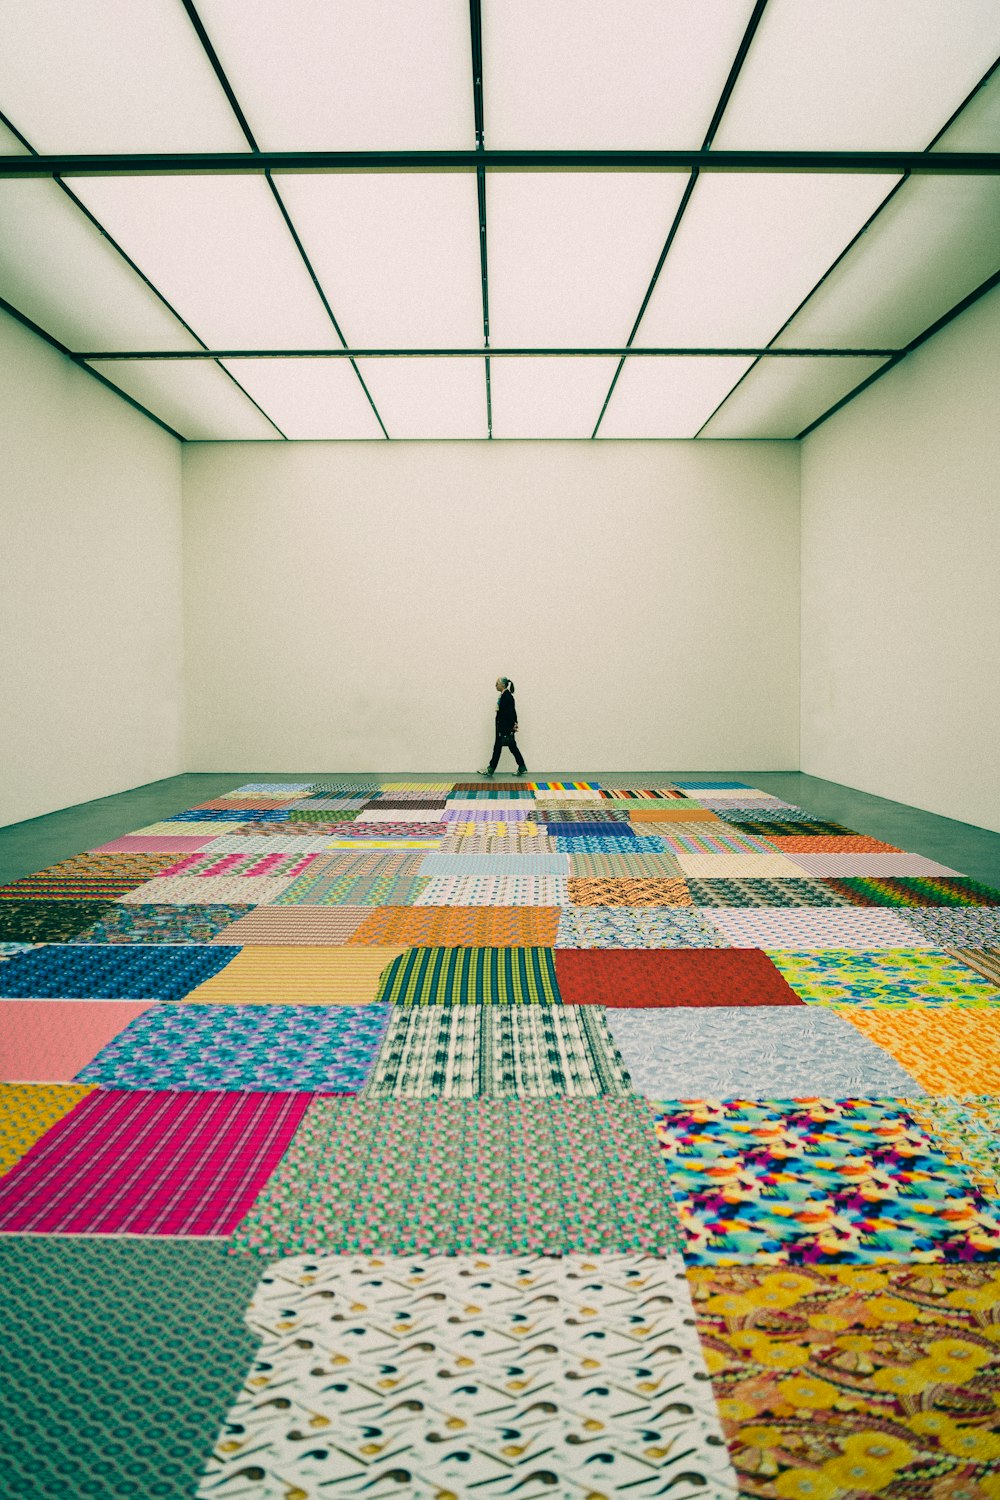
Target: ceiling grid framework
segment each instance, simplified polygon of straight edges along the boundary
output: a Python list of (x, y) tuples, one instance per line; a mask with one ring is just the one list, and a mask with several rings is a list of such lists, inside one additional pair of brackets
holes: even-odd
[(989, 0), (842, 0), (819, 11), (790, 0), (728, 0), (709, 11), (696, 0), (638, 0), (614, 19), (597, 0), (436, 0), (376, 16), (359, 0), (296, 0), (248, 19), (241, 0), (156, 0), (138, 16), (128, 0), (33, 0), (0, 18), (0, 305), (178, 438), (205, 441), (528, 438), (741, 440), (803, 437), (1000, 282), (1000, 14)]

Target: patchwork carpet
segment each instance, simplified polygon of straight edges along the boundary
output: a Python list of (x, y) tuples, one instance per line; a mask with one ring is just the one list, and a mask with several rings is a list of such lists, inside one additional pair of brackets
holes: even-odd
[(274, 780), (245, 784), (133, 832), (9, 882), (0, 892), (0, 1377), (4, 1492), (41, 1499), (318, 1500), (323, 1496), (607, 1500), (619, 1495), (715, 1500), (1000, 1500), (1000, 1360), (1000, 892), (946, 866), (727, 778), (645, 776), (594, 781)]

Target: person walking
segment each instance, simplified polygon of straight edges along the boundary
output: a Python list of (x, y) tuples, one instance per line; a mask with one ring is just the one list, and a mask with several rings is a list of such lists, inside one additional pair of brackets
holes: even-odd
[(515, 738), (518, 727), (513, 683), (509, 678), (501, 676), (496, 680), (496, 687), (500, 695), (497, 701), (495, 724), (495, 740), (490, 764), (478, 774), (489, 777), (494, 775), (502, 750), (506, 746), (515, 757), (517, 764), (517, 774), (524, 775), (527, 770)]

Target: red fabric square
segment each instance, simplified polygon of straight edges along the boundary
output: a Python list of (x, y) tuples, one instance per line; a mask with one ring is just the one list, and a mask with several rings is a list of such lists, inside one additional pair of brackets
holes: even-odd
[(623, 950), (559, 949), (555, 953), (556, 976), (564, 1004), (598, 1004), (617, 1007), (700, 1006), (759, 1006), (804, 1004), (767, 956), (760, 949), (658, 950), (628, 949)]

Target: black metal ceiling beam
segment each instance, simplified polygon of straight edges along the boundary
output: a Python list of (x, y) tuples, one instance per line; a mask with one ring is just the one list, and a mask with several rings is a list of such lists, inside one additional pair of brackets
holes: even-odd
[[(717, 357), (825, 358), (890, 357), (901, 352), (896, 348), (879, 348), (657, 347), (551, 347), (491, 347), (490, 358), (597, 357)], [(226, 359), (461, 358), (482, 358), (484, 351), (482, 347), (448, 348), (305, 349), (241, 349), (178, 351), (170, 350), (79, 352), (71, 356), (79, 360), (125, 361), (144, 360), (182, 361), (208, 359)]]
[[(757, 0), (755, 4), (708, 127), (698, 156), (703, 158), (713, 154), (710, 149), (763, 15), (767, 0)], [(702, 167), (695, 165), (690, 168), (690, 174), (627, 341), (627, 346), (631, 348), (691, 198)], [(596, 437), (624, 366), (624, 357), (618, 364), (591, 435), (592, 441)]]
[[(470, 0), (470, 24), (475, 141), (477, 158), (485, 156), (483, 78), (482, 29), (481, 0)], [(489, 350), (490, 342), (485, 167), (478, 162), (476, 166), (484, 341), (485, 348)], [(492, 439), (492, 402), (490, 358), (488, 354), (485, 360), (485, 373), (488, 439)]]
[[(209, 35), (192, 0), (180, 0), (210, 64), (254, 156), (261, 157), (253, 132), (227, 76)], [(288, 231), (338, 338), (346, 349), (347, 343), (320, 281), (277, 188), (271, 177), (271, 168), (264, 166), (263, 174)], [(352, 367), (384, 435), (388, 440), (388, 433), (366, 384), (353, 359)]]
[(72, 154), (0, 157), (0, 178), (45, 177), (196, 175), (359, 172), (539, 170), (718, 172), (730, 173), (895, 174), (909, 172), (930, 175), (997, 175), (1000, 171), (1000, 152), (852, 151), (608, 150), (482, 150), (423, 151), (263, 151), (190, 153)]

